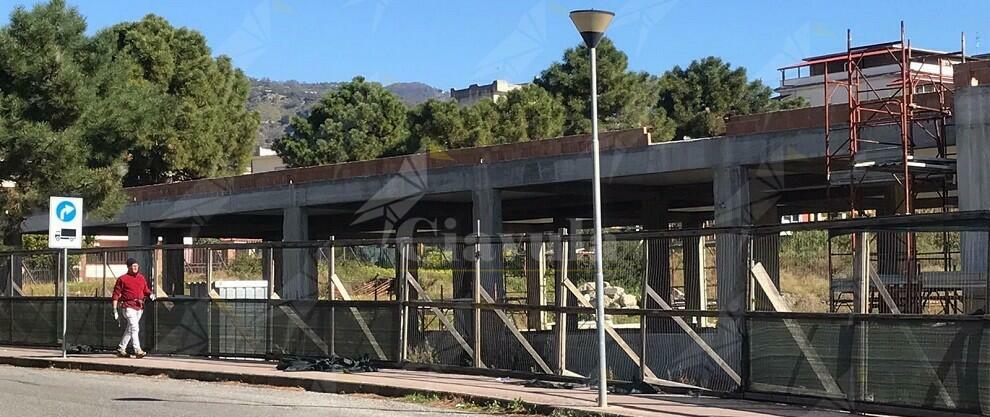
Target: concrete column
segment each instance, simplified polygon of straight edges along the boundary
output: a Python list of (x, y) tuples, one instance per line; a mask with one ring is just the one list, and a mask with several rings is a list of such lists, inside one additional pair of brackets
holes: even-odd
[[(151, 232), (150, 223), (144, 222), (138, 222), (134, 223), (128, 223), (128, 247), (145, 246), (154, 245), (156, 240)], [(149, 281), (149, 285), (154, 282), (153, 272), (155, 267), (152, 263), (152, 250), (129, 250), (127, 256), (135, 259), (139, 263), (141, 272)]]
[[(506, 351), (506, 347), (510, 345), (510, 331), (492, 310), (481, 310), (481, 330), (482, 357), (489, 367), (509, 367), (514, 360), (515, 353)], [(484, 180), (472, 193), (473, 218), (480, 227), (481, 237), (496, 237), (502, 233), (502, 207), (500, 190), (486, 187)], [(496, 304), (506, 302), (503, 268), (502, 243), (483, 242), (480, 246), (480, 287), (485, 290)], [(482, 295), (482, 302), (486, 301)]]
[[(965, 211), (990, 209), (990, 171), (986, 167), (986, 161), (990, 160), (990, 84), (980, 86), (958, 86), (954, 94), (954, 112), (953, 116), (957, 149), (957, 164), (959, 209)], [(986, 232), (963, 232), (961, 236), (961, 257), (964, 272), (987, 273), (988, 238)], [(987, 300), (986, 288), (972, 290), (964, 299), (972, 300), (964, 308), (968, 314), (983, 308), (986, 312)]]
[[(776, 178), (754, 178), (750, 180), (750, 195), (751, 199), (749, 224), (758, 225), (774, 225), (780, 223), (780, 217), (777, 207), (780, 196), (779, 190), (775, 188)], [(752, 249), (753, 262), (758, 262), (764, 267), (773, 283), (779, 291), (784, 291), (780, 284), (780, 264), (779, 260), (780, 242), (780, 234), (775, 232), (753, 236)], [(754, 310), (763, 311), (772, 311), (773, 309), (769, 299), (763, 291), (755, 290), (759, 287), (754, 280), (751, 284)]]
[[(669, 238), (652, 238), (644, 240), (643, 259), (644, 264), (643, 272), (646, 285), (655, 292), (669, 305), (673, 305), (672, 294), (672, 283), (670, 267), (671, 243)], [(641, 212), (642, 216), (641, 224), (645, 230), (666, 230), (668, 226), (668, 216), (666, 204), (660, 198), (653, 198), (642, 202)], [(674, 330), (673, 322), (669, 319), (659, 318), (648, 318), (645, 323), (649, 332), (662, 332)], [(641, 303), (645, 308), (654, 309), (661, 308), (660, 304), (644, 293)], [(626, 291), (632, 290), (627, 288)]]
[[(472, 285), (474, 278), (473, 270), (474, 256), (474, 249), (473, 245), (467, 245), (462, 241), (453, 244), (452, 253), (452, 276), (453, 298), (460, 299), (469, 299), (473, 296)], [(464, 214), (454, 218), (456, 219), (456, 226), (453, 231), (460, 240), (474, 235), (472, 219), (469, 215)]]
[[(283, 299), (318, 299), (317, 257), (314, 249), (309, 248), (303, 249), (283, 249), (281, 258), (282, 276), (282, 291), (281, 295)], [(283, 242), (289, 242), (308, 241), (309, 237), (308, 210), (303, 207), (290, 207), (283, 210)]]
[[(456, 224), (452, 231), (456, 234), (459, 240), (452, 245), (452, 297), (462, 303), (469, 304), (473, 302), (474, 263), (475, 255), (475, 248), (468, 237), (473, 234), (470, 213), (453, 214)], [(474, 309), (458, 309), (453, 311), (455, 328), (466, 340), (473, 345), (474, 339)], [(465, 351), (459, 363), (470, 364)]]
[[(719, 354), (732, 368), (740, 372), (742, 363), (744, 320), (743, 318), (747, 304), (748, 264), (748, 239), (745, 235), (723, 233), (716, 236), (716, 256), (717, 298), (720, 312), (715, 347)], [(743, 166), (715, 167), (713, 182), (714, 204), (714, 217), (716, 226), (741, 226), (751, 223), (751, 204), (748, 170)]]
[[(171, 296), (178, 296), (185, 295), (184, 280), (184, 250), (179, 249), (175, 250), (163, 250), (163, 270), (162, 283), (164, 292)], [(171, 231), (163, 235), (163, 243), (167, 245), (181, 245), (183, 242), (183, 233), (180, 231)]]
[[(481, 236), (499, 236), (502, 232), (502, 214), (501, 191), (496, 189), (484, 188), (472, 191), (473, 217), (480, 226)], [(496, 302), (502, 302), (505, 298), (505, 287), (504, 276), (502, 272), (502, 257), (501, 244), (486, 243), (481, 246), (482, 274), (481, 280), (483, 288), (489, 293)]]

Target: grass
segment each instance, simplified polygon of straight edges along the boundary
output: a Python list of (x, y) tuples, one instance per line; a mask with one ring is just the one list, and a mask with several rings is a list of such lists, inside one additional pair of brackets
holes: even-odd
[[(71, 296), (97, 297), (102, 296), (103, 283), (102, 280), (86, 280), (84, 281), (73, 281), (68, 283), (68, 294)], [(55, 296), (55, 283), (24, 283), (22, 286), (23, 293), (27, 296)], [(105, 291), (106, 296), (110, 296), (112, 292), (115, 279), (107, 279)]]
[[(441, 393), (415, 393), (404, 396), (401, 400), (405, 402), (443, 408), (453, 408), (467, 412), (506, 415), (542, 415), (535, 407), (518, 398), (509, 401), (489, 400), (474, 400), (453, 394)], [(568, 410), (555, 410), (549, 415), (559, 417), (582, 415)]]

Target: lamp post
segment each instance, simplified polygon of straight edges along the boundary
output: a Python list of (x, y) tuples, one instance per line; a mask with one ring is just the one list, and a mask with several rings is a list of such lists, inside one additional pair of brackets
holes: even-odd
[(599, 356), (599, 384), (598, 405), (603, 408), (607, 407), (607, 377), (605, 331), (603, 263), (601, 197), (601, 175), (599, 151), (597, 101), (596, 47), (603, 37), (604, 33), (614, 16), (612, 12), (596, 10), (577, 10), (570, 13), (570, 17), (590, 51), (591, 67), (591, 91), (593, 162), (593, 195), (595, 259), (596, 321)]

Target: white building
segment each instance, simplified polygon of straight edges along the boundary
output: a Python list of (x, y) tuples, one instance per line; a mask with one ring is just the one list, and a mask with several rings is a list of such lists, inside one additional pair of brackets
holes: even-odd
[[(825, 77), (827, 65), (827, 73), (829, 81), (844, 81), (849, 79), (843, 58), (847, 57), (847, 51), (825, 55), (805, 58), (800, 63), (780, 69), (781, 73), (780, 87), (774, 90), (783, 98), (792, 97), (801, 97), (808, 101), (811, 107), (825, 105)], [(872, 45), (855, 48), (853, 53), (854, 61), (859, 62), (863, 78), (868, 82), (861, 82), (859, 90), (859, 99), (864, 101), (890, 97), (898, 93), (897, 86), (901, 77), (900, 53), (901, 45), (899, 41), (882, 44)], [(934, 91), (934, 87), (930, 80), (941, 80), (943, 84), (952, 85), (953, 72), (952, 65), (961, 62), (957, 54), (949, 54), (940, 51), (912, 48), (910, 68), (918, 82), (915, 88), (915, 93), (925, 93)], [(834, 87), (830, 104), (840, 104), (848, 102), (848, 93), (844, 88)], [(855, 51), (865, 50), (880, 51), (887, 49), (895, 53), (880, 52), (857, 59)]]
[(284, 161), (272, 149), (261, 147), (259, 147), (256, 153), (256, 155), (251, 158), (251, 164), (248, 173), (246, 174), (266, 172), (281, 170), (286, 168)]
[(514, 84), (504, 80), (494, 80), (491, 84), (483, 85), (473, 84), (466, 88), (462, 89), (450, 89), (450, 97), (462, 106), (469, 106), (482, 100), (489, 100), (495, 102), (509, 92), (523, 87), (526, 84)]

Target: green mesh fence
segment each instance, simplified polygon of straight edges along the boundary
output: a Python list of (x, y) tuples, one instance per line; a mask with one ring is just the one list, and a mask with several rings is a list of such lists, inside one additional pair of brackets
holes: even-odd
[(158, 300), (153, 303), (156, 325), (153, 330), (155, 342), (155, 353), (200, 356), (210, 355), (210, 309), (211, 301), (207, 300), (187, 299), (174, 299), (172, 300)]
[(838, 317), (824, 318), (789, 318), (760, 316), (749, 318), (750, 388), (755, 391), (803, 395), (826, 398), (849, 399), (864, 403), (948, 410), (972, 413), (990, 413), (990, 335), (987, 321), (982, 319), (953, 319), (925, 318), (895, 319), (885, 318), (855, 319)]

